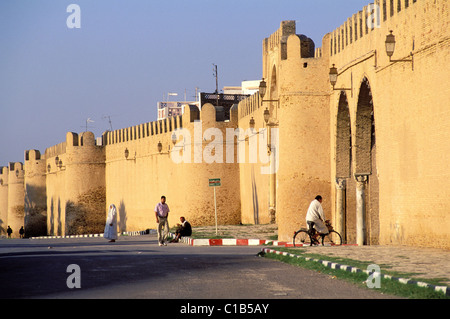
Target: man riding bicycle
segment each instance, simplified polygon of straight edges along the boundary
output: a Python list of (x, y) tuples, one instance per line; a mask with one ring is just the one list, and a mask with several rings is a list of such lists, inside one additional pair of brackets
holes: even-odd
[[(308, 227), (308, 231), (313, 235), (316, 240), (319, 235), (327, 235), (329, 232), (327, 227), (325, 224), (325, 217), (323, 209), (321, 204), (323, 200), (321, 196), (317, 195), (310, 205), (307, 212), (306, 216), (306, 220)], [(313, 234), (315, 233), (314, 228), (319, 233)]]

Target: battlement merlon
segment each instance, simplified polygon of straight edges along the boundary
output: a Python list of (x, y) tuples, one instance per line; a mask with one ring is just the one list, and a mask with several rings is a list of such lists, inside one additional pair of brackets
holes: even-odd
[(25, 162), (31, 161), (35, 161), (44, 160), (45, 158), (45, 154), (42, 158), (41, 155), (41, 154), (39, 150), (26, 150), (24, 156)]
[(0, 186), (7, 186), (8, 184), (8, 179), (9, 175), (8, 171), (8, 167), (0, 167)]
[(282, 21), (280, 24), (280, 28), (275, 32), (268, 37), (263, 40), (263, 56), (269, 52), (279, 47), (282, 41), (282, 40), (286, 40), (288, 36), (296, 33), (296, 24), (294, 20), (288, 20), (286, 21)]
[(9, 179), (10, 183), (15, 181), (16, 182), (23, 178), (24, 176), (24, 167), (23, 163), (19, 162), (10, 162), (8, 166), (9, 172)]

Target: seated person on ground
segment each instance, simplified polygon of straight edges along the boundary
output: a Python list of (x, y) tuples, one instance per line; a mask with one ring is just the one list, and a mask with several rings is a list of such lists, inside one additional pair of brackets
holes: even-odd
[(191, 236), (192, 234), (192, 228), (189, 222), (185, 220), (185, 218), (184, 217), (180, 217), (180, 220), (182, 224), (177, 224), (176, 237), (170, 242), (178, 242), (181, 237), (186, 236)]

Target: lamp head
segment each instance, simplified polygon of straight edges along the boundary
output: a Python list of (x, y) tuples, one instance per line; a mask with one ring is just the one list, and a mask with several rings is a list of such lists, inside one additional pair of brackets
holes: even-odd
[(390, 30), (390, 34), (387, 34), (385, 44), (387, 57), (388, 56), (390, 59), (393, 55), (395, 50), (396, 40), (395, 42), (395, 37), (392, 30)]
[(264, 120), (266, 124), (269, 122), (270, 116), (270, 112), (267, 107), (264, 111)]
[(266, 93), (267, 87), (267, 85), (264, 79), (264, 77), (260, 83), (259, 88), (259, 92), (261, 99), (263, 99)]
[(334, 63), (330, 69), (329, 76), (329, 77), (331, 85), (334, 87), (337, 82), (338, 74), (337, 67), (336, 69), (335, 65)]

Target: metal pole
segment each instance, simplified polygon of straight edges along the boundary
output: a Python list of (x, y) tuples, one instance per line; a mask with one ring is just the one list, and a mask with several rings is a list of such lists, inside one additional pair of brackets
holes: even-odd
[(214, 185), (214, 198), (215, 212), (215, 216), (216, 232), (216, 236), (218, 236), (218, 228), (217, 213), (216, 198), (216, 188)]

